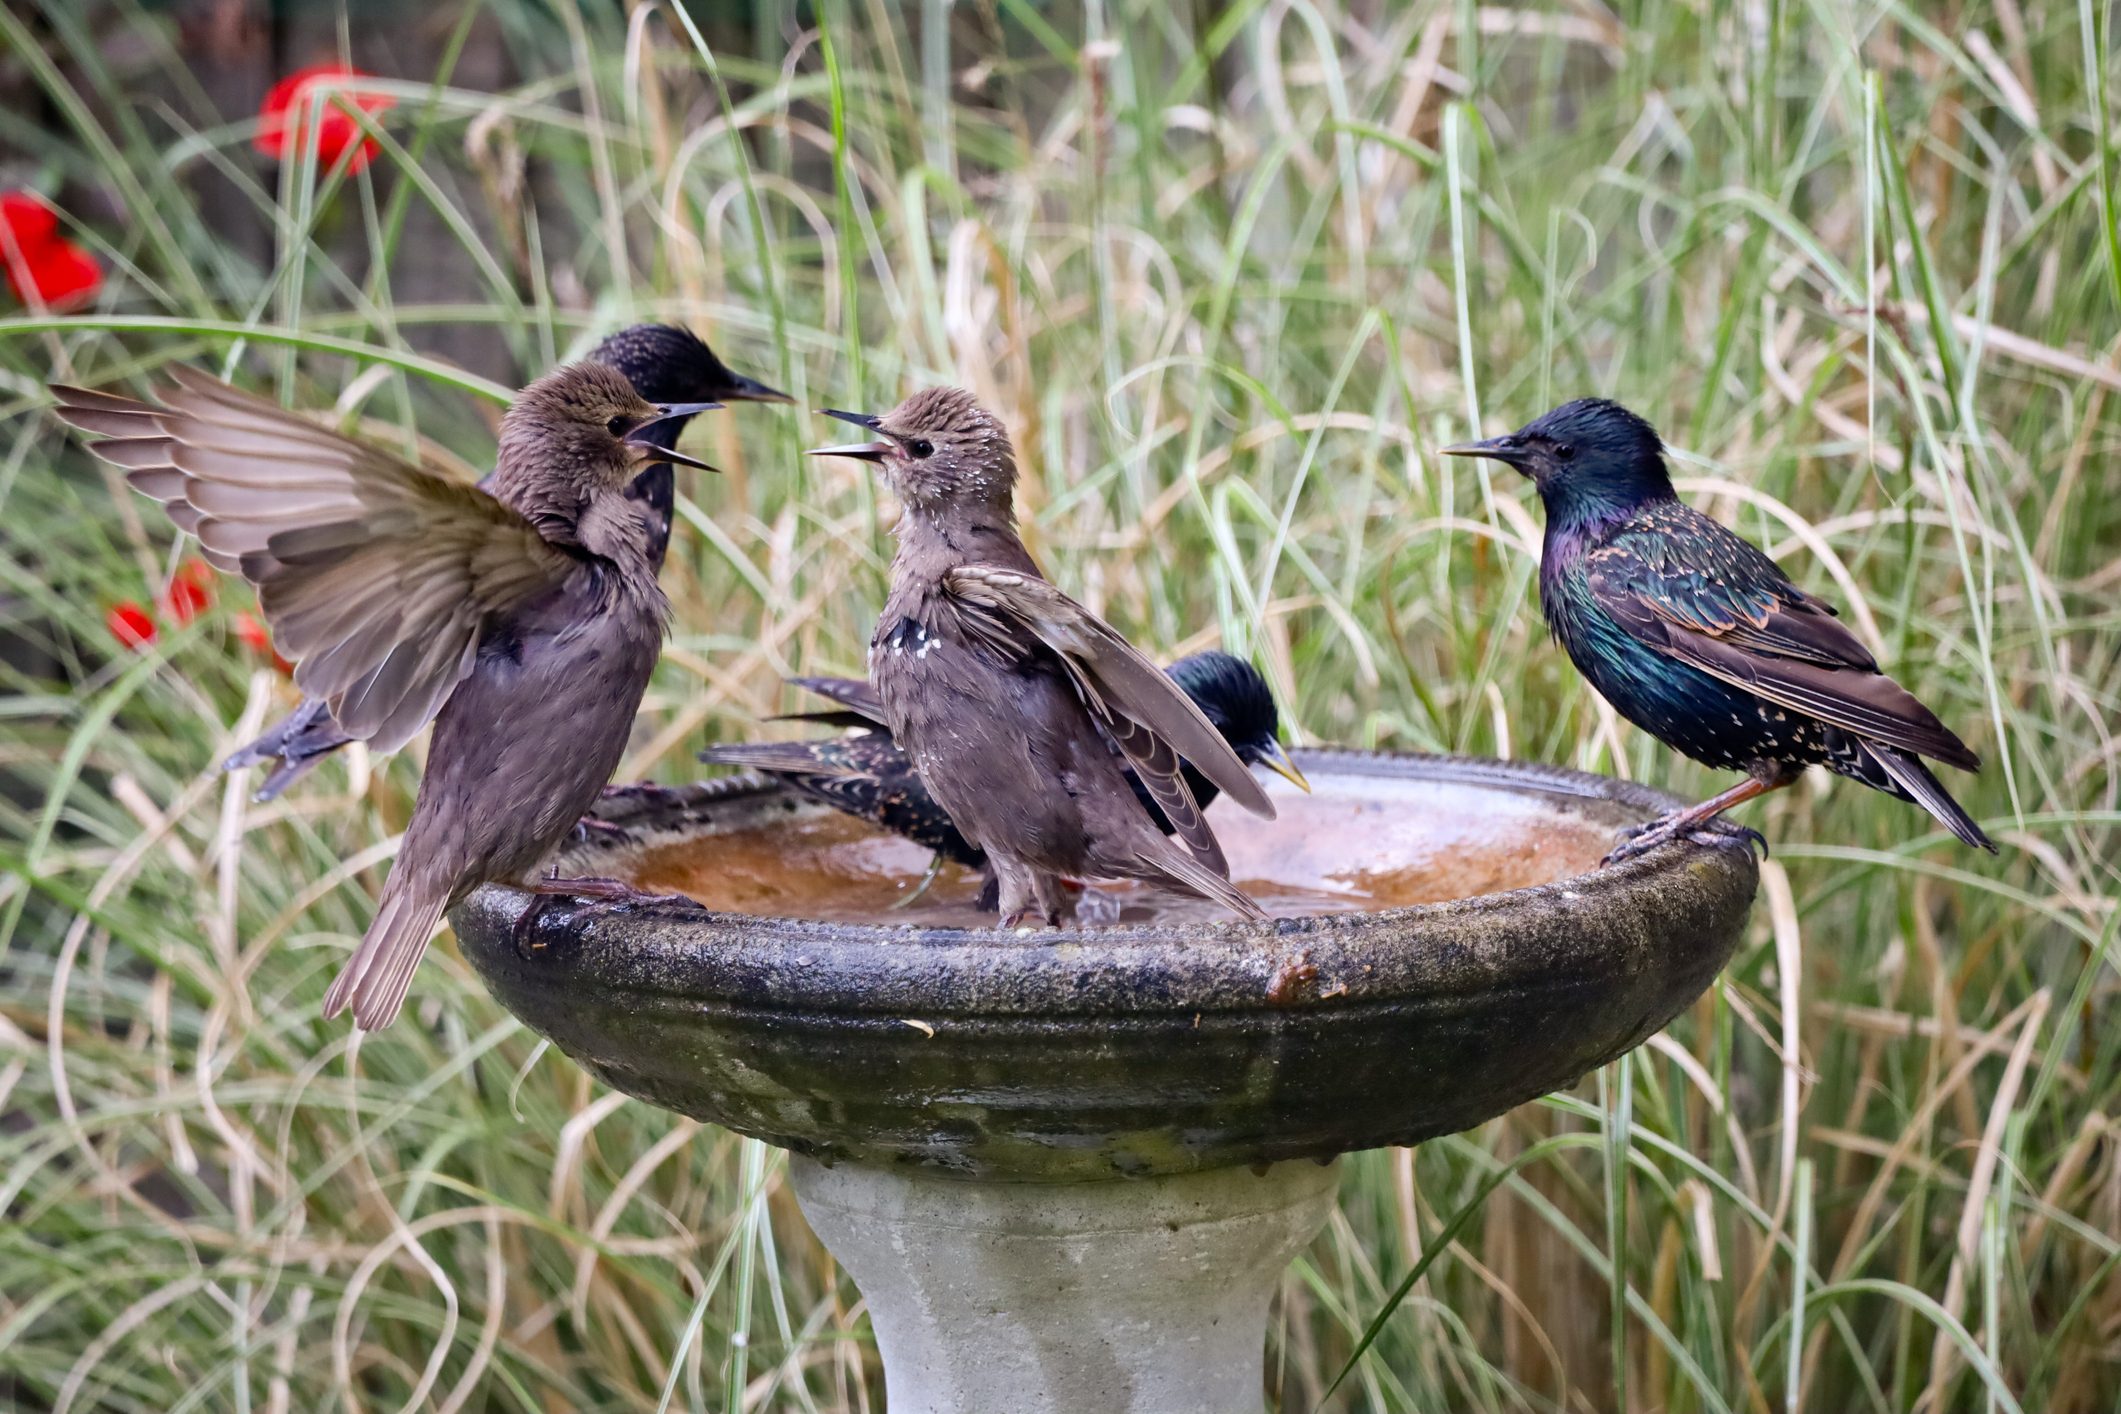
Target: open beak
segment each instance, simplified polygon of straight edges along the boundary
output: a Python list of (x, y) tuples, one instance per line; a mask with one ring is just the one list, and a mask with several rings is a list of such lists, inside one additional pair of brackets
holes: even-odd
[[(866, 442), (840, 444), (810, 449), (808, 456), (838, 456), (880, 463), (893, 448), (893, 444), (885, 439)], [(817, 409), (819, 414), (872, 430), (878, 430), (882, 418), (878, 416), (831, 409)]]
[(1438, 449), (1441, 455), (1493, 459), (1521, 469), (1528, 458), (1524, 448), (1505, 445), (1500, 437), (1452, 445)]
[(1312, 790), (1308, 782), (1278, 741), (1270, 740), (1261, 751), (1259, 764), (1279, 775), (1307, 794)]
[(720, 408), (722, 403), (702, 402), (661, 404), (657, 406), (656, 416), (627, 432), (621, 440), (633, 453), (636, 465), (667, 463), (686, 466), (717, 473), (719, 469), (704, 461), (663, 444), (654, 434), (674, 419), (689, 418), (703, 412)]
[(753, 401), (792, 404), (795, 400), (789, 395), (755, 380), (730, 372), (728, 384), (720, 389), (719, 396), (726, 401)]

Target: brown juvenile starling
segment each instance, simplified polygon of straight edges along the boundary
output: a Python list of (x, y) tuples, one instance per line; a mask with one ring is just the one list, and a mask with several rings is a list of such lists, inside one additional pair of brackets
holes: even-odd
[[(705, 342), (685, 329), (663, 324), (635, 324), (606, 337), (586, 357), (623, 373), (642, 396), (652, 403), (791, 402), (787, 395), (729, 369)], [(252, 799), (269, 802), (351, 738), (335, 724), (321, 699), (310, 698), (226, 759), (222, 769), (231, 771), (269, 762), (273, 765)], [(627, 494), (649, 520), (649, 559), (659, 571), (667, 551), (674, 512), (674, 475), (668, 460), (652, 460), (628, 483)], [(661, 448), (673, 448), (691, 419), (681, 415), (666, 419), (644, 433), (644, 439)], [(491, 492), (492, 476), (480, 488)]]
[(518, 883), (543, 895), (624, 896), (612, 881), (532, 878), (615, 770), (659, 650), (668, 609), (649, 558), (649, 526), (624, 489), (646, 460), (706, 464), (654, 444), (657, 425), (713, 404), (650, 404), (617, 371), (589, 363), (565, 366), (523, 389), (504, 416), (491, 495), (446, 479), (186, 368), (153, 404), (81, 388), (55, 387), (62, 418), (105, 439), (91, 445), (198, 540), (209, 561), (253, 583), (279, 650), (296, 662), (295, 679), (349, 736), (390, 751), (435, 720), (429, 763), (398, 855), (365, 938), (326, 996), (326, 1016), (352, 1008), (358, 1026), (372, 1031), (393, 1020), (441, 914), (484, 882)]
[[(1017, 468), (1007, 430), (962, 389), (918, 392), (885, 416), (826, 411), (877, 434), (873, 441), (817, 449), (813, 454), (854, 457), (880, 466), (902, 504), (891, 590), (870, 647), (870, 670), (889, 728), (931, 794), (970, 844), (984, 850), (998, 877), (1001, 926), (1009, 928), (1032, 916), (1056, 927), (1073, 908), (1062, 879), (1133, 879), (1182, 889), (1256, 920), (1265, 912), (1229, 882), (1227, 863), (1180, 770), (1187, 760), (1243, 807), (1270, 819), (1275, 809), (1237, 755), (1185, 694), (1120, 635), (1044, 579), (1016, 532), (1012, 501)], [(1138, 800), (1122, 768), (1129, 765), (1176, 833), (1168, 839)]]
[(1610, 400), (1580, 399), (1553, 410), (1512, 434), (1442, 450), (1505, 462), (1534, 480), (1547, 514), (1540, 578), (1544, 617), (1580, 672), (1629, 721), (1705, 765), (1745, 771), (1748, 779), (1706, 801), (1647, 824), (1607, 857), (1612, 863), (1681, 836), (1762, 841), (1758, 833), (1721, 820), (1723, 810), (1791, 783), (1813, 763), (1924, 808), (1962, 841), (1994, 851), (1996, 847), (1923, 764), (1924, 756), (1973, 772), (1980, 761), (1932, 712), (1886, 674), (1830, 605), (1794, 585), (1765, 553), (1678, 499), (1664, 464), (1662, 442), (1647, 422)]
[[(746, 767), (774, 775), (799, 792), (911, 840), (960, 865), (984, 871), (986, 854), (969, 844), (929, 794), (907, 756), (892, 737), (872, 685), (859, 679), (804, 677), (788, 681), (839, 704), (836, 710), (789, 714), (787, 718), (849, 728), (848, 735), (814, 740), (724, 744), (699, 753), (702, 761)], [(1279, 711), (1267, 682), (1252, 664), (1227, 653), (1209, 650), (1179, 659), (1163, 671), (1183, 690), (1247, 766), (1264, 766), (1306, 791), (1310, 787), (1278, 741)], [(1187, 762), (1180, 768), (1197, 804), (1205, 810), (1220, 793), (1216, 785)], [(1131, 769), (1125, 772), (1137, 798), (1164, 834), (1172, 828)]]

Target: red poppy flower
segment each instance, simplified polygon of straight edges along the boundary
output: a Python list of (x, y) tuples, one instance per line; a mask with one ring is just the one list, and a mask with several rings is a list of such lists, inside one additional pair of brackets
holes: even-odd
[[(297, 156), (313, 141), (305, 129), (314, 105), (321, 104), (313, 142), (319, 167), (330, 167), (358, 144), (346, 170), (351, 174), (363, 170), (381, 149), (373, 139), (364, 137), (359, 123), (332, 98), (319, 100), (307, 90), (319, 80), (349, 80), (373, 76), (336, 64), (319, 64), (300, 69), (279, 81), (268, 92), (260, 108), (260, 124), (254, 144), (259, 152), (280, 161)], [(344, 84), (333, 84), (342, 90), (344, 100), (367, 114), (380, 113), (394, 106), (394, 99), (384, 94), (347, 91)]]
[(25, 304), (34, 301), (54, 310), (73, 308), (90, 301), (102, 285), (102, 271), (87, 250), (64, 239), (52, 242), (35, 253), (24, 257), (19, 267), (15, 260), (7, 261), (6, 280), (12, 294)]
[(0, 194), (0, 225), (18, 250), (26, 254), (42, 249), (57, 238), (58, 221), (56, 213), (42, 198), (25, 191), (8, 191)]
[(207, 608), (211, 601), (214, 587), (214, 571), (203, 560), (189, 559), (179, 566), (165, 594), (165, 602), (172, 618), (180, 625), (189, 623)]
[(86, 250), (58, 234), (57, 214), (40, 198), (28, 192), (14, 191), (0, 194), (0, 266), (10, 291), (18, 301), (40, 303), (49, 308), (66, 308), (85, 302), (100, 288), (103, 273)]
[(18, 270), (15, 261), (8, 261), (7, 284), (18, 300), (30, 304), (32, 291), (36, 302), (55, 310), (72, 308), (88, 302), (100, 288), (103, 277), (100, 267), (84, 248), (64, 239), (55, 241), (25, 259), (26, 270)]
[(106, 629), (120, 645), (129, 649), (141, 649), (155, 641), (157, 630), (153, 617), (143, 606), (133, 601), (125, 601), (113, 606), (106, 614)]

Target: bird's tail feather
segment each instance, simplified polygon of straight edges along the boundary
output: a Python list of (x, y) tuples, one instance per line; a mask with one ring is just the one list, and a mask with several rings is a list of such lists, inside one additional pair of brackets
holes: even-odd
[(1186, 850), (1175, 845), (1160, 852), (1153, 858), (1144, 861), (1151, 876), (1163, 882), (1174, 883), (1203, 898), (1221, 905), (1251, 921), (1267, 921), (1269, 916), (1261, 906), (1222, 875), (1209, 868)]
[(819, 757), (810, 742), (762, 742), (718, 745), (699, 752), (699, 758), (706, 763), (738, 766), (773, 773), (792, 773), (806, 775), (863, 775), (857, 768), (834, 764)]
[(402, 866), (393, 872), (376, 915), (353, 957), (335, 979), (324, 1001), (324, 1017), (332, 1018), (351, 1007), (358, 1028), (373, 1032), (389, 1025), (398, 1014), (419, 963), (449, 901), (447, 890), (416, 878)]
[(1863, 748), (1897, 785), (1963, 842), (1998, 854), (1997, 847), (1917, 757), (1871, 741), (1864, 741)]

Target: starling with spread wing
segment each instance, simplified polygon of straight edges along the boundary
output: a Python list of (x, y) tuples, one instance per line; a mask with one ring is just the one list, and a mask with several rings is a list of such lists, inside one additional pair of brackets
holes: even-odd
[(609, 881), (534, 880), (533, 876), (615, 770), (659, 650), (668, 611), (650, 557), (650, 528), (625, 487), (649, 459), (706, 465), (657, 445), (657, 425), (712, 404), (650, 404), (618, 372), (590, 363), (565, 366), (523, 389), (504, 416), (492, 495), (448, 479), (191, 370), (177, 369), (155, 404), (79, 388), (55, 387), (60, 417), (103, 439), (90, 445), (198, 540), (209, 561), (252, 582), (279, 650), (295, 662), (295, 680), (348, 736), (390, 751), (434, 721), (431, 751), (412, 817), (369, 930), (326, 996), (327, 1017), (351, 1009), (363, 1030), (392, 1021), (443, 912), (484, 882), (518, 882), (545, 894), (612, 895)]
[[(789, 396), (728, 368), (705, 342), (685, 329), (663, 324), (637, 324), (621, 330), (600, 342), (586, 358), (621, 372), (648, 402), (660, 404), (692, 402), (723, 404), (736, 401), (790, 402)], [(322, 700), (308, 697), (290, 714), (231, 755), (222, 766), (230, 771), (270, 762), (272, 766), (253, 798), (261, 802), (272, 800), (322, 760), (352, 740), (333, 719)], [(649, 524), (648, 555), (659, 571), (668, 548), (674, 513), (674, 472), (669, 460), (650, 461), (628, 484), (626, 496), (641, 509)], [(657, 423), (644, 432), (644, 444), (672, 450), (692, 418), (681, 414)], [(493, 476), (481, 483), (481, 490), (493, 491)]]

